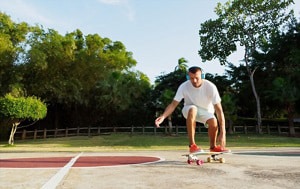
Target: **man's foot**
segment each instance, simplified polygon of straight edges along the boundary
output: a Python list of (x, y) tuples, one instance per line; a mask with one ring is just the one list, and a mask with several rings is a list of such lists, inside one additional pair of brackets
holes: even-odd
[(231, 150), (229, 149), (224, 148), (219, 145), (217, 146), (213, 147), (215, 148), (210, 148), (210, 152), (231, 152)]
[(195, 144), (193, 144), (189, 146), (189, 149), (190, 153), (200, 152), (204, 151)]

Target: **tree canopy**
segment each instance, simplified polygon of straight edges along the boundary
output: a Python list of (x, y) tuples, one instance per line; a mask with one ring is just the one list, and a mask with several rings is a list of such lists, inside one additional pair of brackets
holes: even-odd
[(259, 94), (257, 92), (254, 79), (254, 74), (257, 68), (250, 65), (253, 64), (253, 55), (255, 51), (259, 50), (264, 42), (269, 41), (273, 34), (284, 28), (282, 27), (291, 21), (294, 17), (293, 10), (288, 11), (289, 5), (293, 4), (293, 0), (232, 0), (234, 1), (229, 0), (224, 4), (219, 3), (215, 9), (215, 13), (217, 14), (218, 18), (214, 20), (211, 19), (201, 24), (200, 31), (199, 29), (201, 50), (200, 48), (199, 53), (203, 61), (218, 59), (221, 65), (228, 64), (227, 57), (237, 50), (237, 44), (244, 48), (244, 57), (242, 58), (247, 70), (250, 80), (253, 94), (256, 100), (257, 114), (257, 132), (262, 133), (261, 122), (261, 107)]

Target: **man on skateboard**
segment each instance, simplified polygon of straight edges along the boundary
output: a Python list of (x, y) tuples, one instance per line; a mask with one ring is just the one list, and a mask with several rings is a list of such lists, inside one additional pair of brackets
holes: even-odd
[[(200, 122), (208, 126), (208, 132), (210, 143), (210, 151), (215, 152), (229, 152), (230, 150), (225, 148), (226, 144), (226, 140), (225, 119), (224, 114), (222, 109), (221, 100), (219, 93), (216, 86), (211, 82), (202, 78), (202, 71), (200, 67), (194, 66), (188, 69), (189, 80), (182, 83), (177, 90), (176, 94), (173, 100), (166, 108), (162, 115), (155, 119), (155, 124), (157, 128), (164, 120), (167, 117), (173, 112), (183, 98), (184, 100), (184, 106), (182, 110), (182, 114), (186, 119), (187, 130), (189, 139), (189, 149), (190, 153), (201, 151), (203, 150), (195, 144), (195, 136), (196, 122)], [(220, 126), (220, 132), (218, 136), (218, 122)], [(221, 143), (217, 146), (217, 141)], [(214, 114), (214, 113), (216, 113), (217, 119)]]

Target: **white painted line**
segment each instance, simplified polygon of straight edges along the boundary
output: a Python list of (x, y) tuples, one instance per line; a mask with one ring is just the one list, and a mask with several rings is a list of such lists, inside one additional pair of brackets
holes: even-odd
[(48, 181), (48, 182), (43, 185), (41, 189), (55, 189), (58, 185), (63, 179), (66, 176), (70, 169), (77, 160), (82, 154), (82, 151), (81, 153), (77, 155), (77, 156), (73, 158), (62, 168), (49, 180)]
[[(73, 169), (82, 169), (80, 168), (89, 169), (93, 169), (98, 168), (96, 169), (103, 168), (109, 168), (124, 167), (130, 166), (141, 165), (145, 165), (158, 163), (164, 161), (165, 161), (165, 159), (160, 157), (155, 157), (160, 159), (157, 159), (159, 160), (149, 162), (141, 163), (132, 163), (120, 165), (103, 165), (83, 167), (84, 166), (80, 167), (73, 167)], [(92, 155), (91, 157), (93, 157)], [(135, 157), (134, 155), (133, 157)]]
[(134, 164), (130, 164), (133, 165), (145, 165), (152, 164), (164, 161), (166, 160), (164, 158), (156, 157), (159, 158), (158, 160), (149, 162), (142, 163)]

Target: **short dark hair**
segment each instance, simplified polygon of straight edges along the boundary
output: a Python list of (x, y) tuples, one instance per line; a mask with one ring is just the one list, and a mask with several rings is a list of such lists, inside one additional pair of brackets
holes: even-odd
[(202, 69), (200, 67), (196, 66), (193, 66), (189, 68), (188, 71), (189, 72), (194, 74), (198, 71), (201, 71), (202, 73)]

